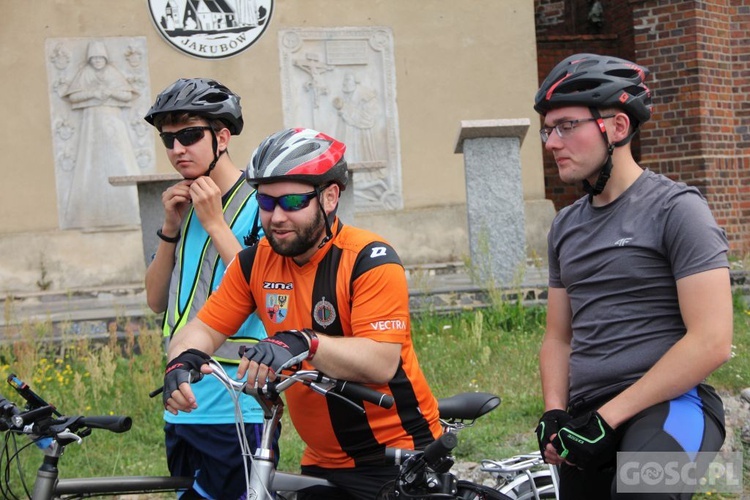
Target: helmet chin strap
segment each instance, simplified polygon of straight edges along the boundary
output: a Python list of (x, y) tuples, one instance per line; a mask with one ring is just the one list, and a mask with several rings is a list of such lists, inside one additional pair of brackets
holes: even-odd
[(602, 193), (611, 175), (612, 167), (612, 156), (615, 148), (627, 144), (633, 137), (637, 131), (637, 127), (633, 127), (633, 132), (620, 141), (614, 143), (610, 143), (606, 131), (604, 122), (598, 109), (591, 107), (590, 111), (598, 126), (603, 139), (607, 148), (607, 157), (601, 168), (595, 185), (593, 187), (587, 180), (583, 179), (583, 187), (585, 191), (589, 196), (589, 203), (593, 202), (593, 197)]
[(335, 214), (336, 210), (334, 209), (330, 215), (330, 221), (329, 219), (329, 215), (325, 213), (325, 210), (321, 198), (322, 191), (328, 186), (322, 188), (319, 186), (315, 188), (318, 196), (319, 205), (324, 217), (325, 228), (326, 230), (326, 235), (318, 246), (318, 248), (322, 248), (327, 242), (331, 240), (333, 236), (331, 226), (331, 220), (335, 219)]
[[(218, 148), (218, 140), (216, 134), (212, 128), (208, 130), (210, 130), (212, 137), (212, 149), (214, 153), (214, 159), (209, 165), (207, 169), (201, 176), (210, 176), (211, 171), (214, 169), (219, 159), (226, 151), (226, 149), (218, 152), (216, 152)], [(188, 178), (188, 180), (194, 180), (199, 177), (193, 178)]]
[(210, 163), (208, 168), (203, 175), (206, 176), (210, 176), (211, 171), (214, 169), (221, 155), (223, 155), (227, 150), (219, 151), (217, 154), (218, 144), (218, 140), (216, 134), (212, 127), (210, 130), (212, 137), (213, 148), (214, 156), (214, 160)]

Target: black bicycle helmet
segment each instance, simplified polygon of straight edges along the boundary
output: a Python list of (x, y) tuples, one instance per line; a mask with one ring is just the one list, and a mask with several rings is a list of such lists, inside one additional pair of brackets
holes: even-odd
[(318, 188), (337, 183), (343, 192), (348, 182), (348, 167), (344, 158), (345, 144), (325, 134), (312, 129), (300, 128), (290, 128), (275, 133), (265, 139), (253, 153), (246, 170), (246, 179), (252, 185), (285, 181), (303, 182)]
[(544, 116), (550, 109), (568, 106), (583, 106), (591, 108), (600, 108), (614, 107), (622, 109), (640, 125), (650, 119), (652, 106), (651, 92), (644, 82), (649, 72), (646, 68), (626, 60), (615, 57), (584, 53), (569, 56), (554, 67), (541, 85), (535, 97), (534, 109)]
[(145, 120), (153, 126), (156, 115), (167, 113), (194, 113), (208, 118), (221, 120), (227, 127), (232, 135), (240, 135), (244, 124), (239, 97), (222, 84), (212, 79), (196, 78), (187, 79), (183, 78), (178, 80), (159, 94), (155, 102), (146, 115)]

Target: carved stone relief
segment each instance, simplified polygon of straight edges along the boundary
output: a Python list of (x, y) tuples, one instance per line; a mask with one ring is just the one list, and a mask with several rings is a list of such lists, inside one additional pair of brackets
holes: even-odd
[(280, 31), (281, 80), (284, 121), (286, 127), (309, 127), (331, 135), (347, 145), (346, 158), (353, 172), (355, 205), (358, 212), (399, 209), (403, 207), (394, 60), (392, 32), (388, 28), (376, 27), (344, 28), (289, 29)]
[(61, 229), (96, 229), (140, 224), (136, 186), (112, 186), (107, 179), (112, 176), (136, 175), (153, 172), (155, 168), (153, 135), (143, 118), (150, 105), (150, 88), (144, 37), (118, 38), (79, 38), (47, 39), (46, 52), (53, 151), (55, 167), (59, 221)]

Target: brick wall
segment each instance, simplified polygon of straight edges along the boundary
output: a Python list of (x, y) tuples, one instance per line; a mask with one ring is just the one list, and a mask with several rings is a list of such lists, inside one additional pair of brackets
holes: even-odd
[(706, 198), (718, 223), (725, 228), (733, 254), (744, 255), (750, 252), (750, 133), (747, 128), (750, 111), (745, 94), (750, 88), (750, 46), (747, 42), (750, 32), (750, 8), (731, 0), (692, 1), (682, 0), (631, 0), (633, 13), (635, 60), (652, 70), (654, 94), (654, 116), (641, 135), (642, 165), (699, 188)]
[[(732, 0), (604, 0), (604, 22), (601, 27), (591, 26), (585, 19), (592, 0), (536, 0), (539, 81), (563, 58), (577, 52), (597, 52), (611, 54), (638, 62), (651, 70), (651, 86), (654, 90), (654, 117), (644, 127), (633, 148), (636, 158), (643, 166), (699, 188), (706, 198), (719, 224), (726, 229), (733, 255), (745, 255), (750, 252), (750, 101), (746, 98), (750, 89), (750, 5)], [(551, 155), (545, 153), (545, 179), (547, 194), (557, 209), (569, 204), (583, 194), (580, 187), (561, 184)]]

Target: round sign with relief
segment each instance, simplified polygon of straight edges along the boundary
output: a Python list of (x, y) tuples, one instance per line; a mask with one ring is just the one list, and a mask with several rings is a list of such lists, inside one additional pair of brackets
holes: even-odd
[(273, 9), (273, 0), (147, 0), (154, 25), (167, 42), (182, 52), (201, 58), (212, 59), (226, 58), (237, 54), (246, 49), (259, 39), (269, 24)]

